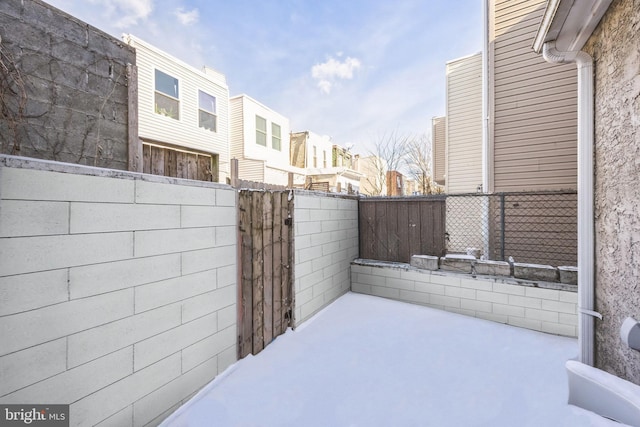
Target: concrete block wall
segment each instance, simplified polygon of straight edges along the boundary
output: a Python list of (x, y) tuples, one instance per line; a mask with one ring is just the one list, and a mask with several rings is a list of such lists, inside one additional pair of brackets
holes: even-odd
[(358, 257), (359, 246), (358, 233), (358, 202), (356, 197), (342, 197), (324, 193), (297, 191), (294, 196), (295, 252), (295, 324), (299, 325), (350, 289), (350, 263)]
[(473, 277), (469, 275), (438, 271), (431, 271), (413, 268), (406, 264), (357, 261), (351, 265), (352, 291), (419, 304), (435, 308), (515, 326), (564, 336), (577, 337), (577, 292), (568, 285), (532, 283), (511, 279), (487, 276)]
[(70, 403), (71, 426), (92, 425), (142, 426), (155, 425), (236, 360), (237, 323), (236, 304), (236, 191), (223, 185), (140, 175), (129, 173), (0, 156), (0, 389), (0, 403)]

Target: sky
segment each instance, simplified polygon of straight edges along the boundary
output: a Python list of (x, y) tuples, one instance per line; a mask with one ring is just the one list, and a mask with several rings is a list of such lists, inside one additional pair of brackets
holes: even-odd
[(521, 427), (559, 426), (568, 427), (620, 427), (624, 426), (567, 403), (568, 389), (565, 362), (577, 356), (578, 340), (524, 329), (421, 306), (361, 294), (347, 293), (299, 327), (280, 336), (256, 356), (248, 356), (230, 367), (163, 423), (163, 427), (235, 426), (354, 426)]
[(329, 135), (338, 146), (354, 145), (353, 152), (367, 154), (376, 138), (395, 131), (404, 134), (430, 134), (432, 117), (445, 114), (445, 65), (447, 61), (479, 52), (482, 48), (482, 0), (281, 0), (63, 0), (45, 0), (50, 4), (118, 38), (124, 33), (131, 33), (198, 69), (205, 65), (225, 73), (231, 96), (246, 94), (290, 119), (292, 131), (309, 130), (321, 135)]

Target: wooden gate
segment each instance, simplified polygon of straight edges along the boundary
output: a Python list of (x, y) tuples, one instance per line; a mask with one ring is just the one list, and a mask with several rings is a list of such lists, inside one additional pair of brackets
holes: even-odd
[(293, 226), (293, 193), (289, 191), (262, 191), (240, 190), (239, 198), (240, 284), (238, 357), (242, 358), (249, 354), (256, 354), (292, 325), (293, 289)]

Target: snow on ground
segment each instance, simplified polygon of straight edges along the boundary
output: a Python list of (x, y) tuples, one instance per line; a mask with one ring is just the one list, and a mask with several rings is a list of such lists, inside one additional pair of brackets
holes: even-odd
[(512, 426), (600, 427), (621, 425), (567, 404), (568, 390), (564, 362), (577, 356), (577, 340), (527, 330), (424, 307), (370, 296), (348, 293), (300, 327), (281, 336), (259, 354), (237, 362), (163, 423), (164, 427), (233, 426), (483, 426), (491, 427)]

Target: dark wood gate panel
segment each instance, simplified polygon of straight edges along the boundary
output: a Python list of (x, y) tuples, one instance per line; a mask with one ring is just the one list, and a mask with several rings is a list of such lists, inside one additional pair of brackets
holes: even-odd
[(292, 228), (293, 202), (290, 191), (262, 191), (240, 190), (239, 195), (239, 213), (240, 273), (239, 341), (238, 356), (242, 358), (249, 354), (257, 354), (275, 338), (283, 333), (291, 325), (293, 301), (293, 276), (291, 272), (293, 264), (293, 247)]
[(143, 143), (143, 172), (151, 174), (205, 181), (218, 181), (217, 159), (217, 155), (167, 147), (147, 143)]
[(445, 198), (411, 198), (377, 198), (359, 199), (359, 223), (360, 257), (368, 259), (409, 263), (412, 255), (416, 254), (442, 256), (446, 253), (445, 229), (446, 221), (446, 211)]

